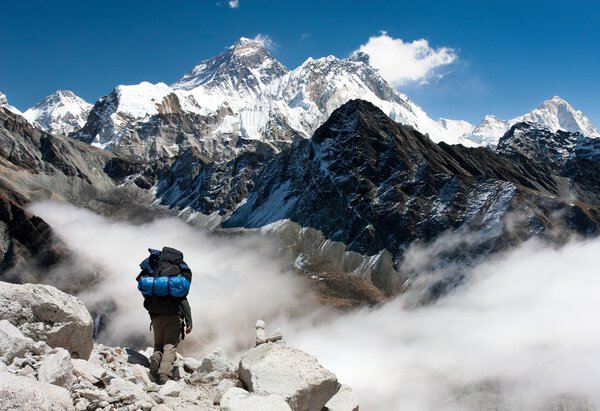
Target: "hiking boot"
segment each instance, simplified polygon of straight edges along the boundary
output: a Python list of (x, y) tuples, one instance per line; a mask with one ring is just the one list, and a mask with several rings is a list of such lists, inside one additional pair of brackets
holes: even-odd
[(150, 358), (150, 371), (149, 375), (152, 380), (158, 380), (159, 374), (158, 376), (158, 371), (162, 357), (162, 353), (159, 351), (155, 351)]
[(170, 379), (168, 375), (163, 373), (160, 373), (158, 377), (158, 383), (159, 385), (163, 385)]

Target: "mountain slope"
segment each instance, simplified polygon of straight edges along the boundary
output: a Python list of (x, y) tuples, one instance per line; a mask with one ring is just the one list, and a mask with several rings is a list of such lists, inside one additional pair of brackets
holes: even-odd
[(8, 100), (6, 95), (0, 92), (0, 107), (3, 107), (14, 113), (18, 115), (23, 115), (23, 113), (15, 107), (8, 104)]
[[(372, 104), (362, 101), (351, 101), (335, 111), (327, 122), (316, 131), (312, 139), (300, 141), (274, 158), (257, 176), (255, 186), (244, 201), (223, 222), (223, 227), (264, 227), (281, 220), (290, 220), (304, 227), (316, 228), (327, 238), (347, 245), (348, 249), (373, 256), (385, 248), (398, 262), (409, 245), (416, 241), (431, 241), (449, 230), (461, 230), (476, 233), (479, 240), (465, 246), (459, 253), (471, 257), (503, 248), (534, 235), (543, 235), (559, 228), (582, 233), (596, 232), (600, 226), (599, 208), (595, 205), (573, 206), (571, 198), (561, 199), (564, 180), (552, 166), (537, 163), (523, 156), (513, 158), (481, 148), (468, 148), (443, 144), (437, 145), (414, 129), (396, 124)], [(556, 210), (562, 210), (563, 215), (550, 218)], [(380, 287), (392, 286), (381, 282)]]
[(66, 90), (59, 90), (49, 96), (45, 97), (43, 101), (23, 113), (23, 116), (29, 121), (45, 131), (56, 134), (67, 135), (81, 128), (85, 124), (92, 105), (88, 103), (70, 91)]

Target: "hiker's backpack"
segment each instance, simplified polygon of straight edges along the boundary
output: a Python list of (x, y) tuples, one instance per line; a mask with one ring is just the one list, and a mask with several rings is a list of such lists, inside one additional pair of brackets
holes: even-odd
[(191, 283), (191, 271), (187, 265), (183, 260), (183, 254), (178, 250), (168, 247), (163, 247), (162, 251), (149, 248), (150, 256), (140, 263), (143, 275), (138, 278), (138, 288), (145, 297), (169, 297), (182, 298), (187, 296)]

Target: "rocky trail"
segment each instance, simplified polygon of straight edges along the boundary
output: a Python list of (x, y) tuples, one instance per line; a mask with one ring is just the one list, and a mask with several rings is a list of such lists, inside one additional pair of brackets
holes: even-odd
[(358, 399), (349, 387), (340, 384), (335, 374), (321, 366), (316, 358), (285, 343), (280, 332), (268, 336), (261, 320), (256, 325), (256, 346), (248, 349), (237, 363), (232, 362), (222, 349), (217, 349), (202, 358), (183, 357), (178, 354), (173, 379), (161, 386), (151, 381), (148, 366), (152, 348), (141, 351), (126, 347), (111, 347), (92, 342), (93, 322), (89, 313), (81, 301), (51, 286), (30, 284), (18, 285), (0, 282), (0, 410), (151, 410), (156, 411), (179, 410), (227, 410), (231, 411), (272, 410), (326, 410), (333, 411), (358, 410)]

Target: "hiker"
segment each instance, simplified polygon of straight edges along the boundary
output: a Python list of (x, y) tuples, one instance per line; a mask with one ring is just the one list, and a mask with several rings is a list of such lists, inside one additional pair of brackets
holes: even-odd
[(150, 328), (154, 331), (154, 351), (150, 359), (150, 377), (161, 385), (173, 378), (173, 369), (176, 358), (176, 347), (183, 338), (192, 331), (192, 321), (190, 305), (187, 300), (192, 274), (190, 269), (183, 260), (183, 254), (178, 250), (168, 247), (163, 247), (162, 251), (149, 248), (150, 256), (140, 263), (142, 270), (136, 279), (138, 283), (138, 288), (144, 296), (144, 306), (149, 313), (151, 320)]

